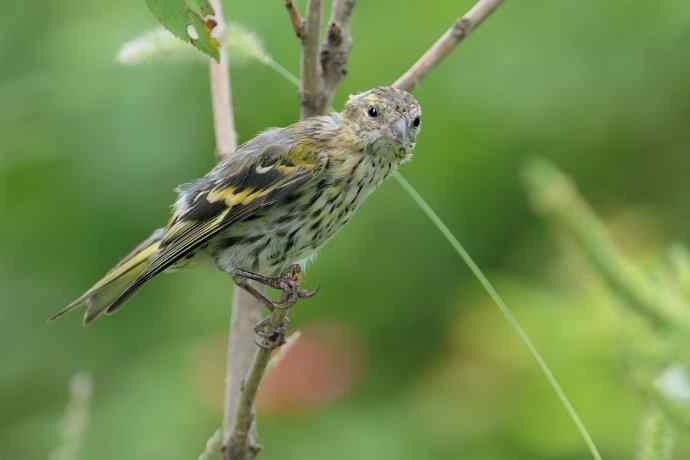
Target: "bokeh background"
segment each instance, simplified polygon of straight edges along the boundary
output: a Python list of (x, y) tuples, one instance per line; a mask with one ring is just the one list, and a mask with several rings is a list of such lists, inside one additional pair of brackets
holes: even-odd
[[(59, 447), (70, 378), (80, 370), (92, 374), (94, 387), (80, 459), (196, 458), (221, 420), (226, 337), (232, 286), (227, 276), (205, 267), (157, 278), (116, 316), (83, 329), (78, 314), (48, 325), (47, 316), (83, 291), (144, 236), (167, 220), (174, 186), (203, 174), (213, 165), (213, 138), (207, 69), (201, 61), (160, 58), (131, 67), (115, 62), (122, 44), (157, 25), (142, 0), (58, 1), (4, 4), (0, 34), (0, 350), (0, 459), (45, 459)], [(507, 3), (415, 91), (425, 112), (415, 160), (402, 170), (487, 271), (562, 382), (606, 459), (634, 459), (648, 400), (631, 379), (628, 348), (640, 337), (626, 333), (630, 311), (607, 289), (563, 229), (551, 225), (532, 210), (520, 174), (528, 158), (545, 155), (572, 176), (628, 256), (645, 268), (661, 262), (670, 243), (690, 241), (690, 77), (690, 5), (679, 0), (657, 1), (539, 0)], [(260, 431), (266, 459), (588, 459), (586, 447), (527, 351), (444, 239), (393, 180), (371, 197), (352, 223), (326, 249), (307, 274), (307, 286), (321, 286), (320, 295), (296, 308), (292, 324), (305, 334), (264, 388), (260, 402)], [(473, 2), (444, 0), (430, 2), (360, 1), (353, 18), (354, 45), (349, 74), (335, 99), (338, 108), (349, 94), (395, 80)], [(236, 119), (242, 141), (266, 127), (288, 124), (298, 117), (298, 94), (291, 84), (265, 66), (245, 61), (232, 67)], [(280, 1), (226, 3), (226, 17), (255, 31), (275, 60), (297, 73), (299, 50)], [(690, 456), (690, 435), (679, 427), (675, 459)]]

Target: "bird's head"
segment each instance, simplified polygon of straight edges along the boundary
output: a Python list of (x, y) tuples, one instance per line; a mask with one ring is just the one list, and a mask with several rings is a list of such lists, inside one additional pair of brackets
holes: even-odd
[(358, 143), (364, 147), (366, 152), (375, 155), (393, 155), (400, 160), (406, 160), (410, 158), (416, 143), (416, 138), (421, 128), (421, 108), (415, 97), (406, 91), (386, 86), (381, 86), (359, 94), (350, 96), (342, 112), (343, 120), (357, 139)]

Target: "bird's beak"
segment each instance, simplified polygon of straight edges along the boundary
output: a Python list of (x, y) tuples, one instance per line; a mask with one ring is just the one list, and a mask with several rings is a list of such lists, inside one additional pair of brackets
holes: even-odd
[(392, 125), (392, 132), (395, 138), (400, 144), (406, 148), (409, 144), (408, 137), (408, 124), (407, 120), (403, 117), (402, 117)]

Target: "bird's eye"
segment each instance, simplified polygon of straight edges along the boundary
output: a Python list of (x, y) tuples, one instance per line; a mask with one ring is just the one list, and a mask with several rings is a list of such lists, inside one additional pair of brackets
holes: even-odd
[(370, 106), (367, 111), (367, 113), (370, 117), (374, 118), (378, 116), (379, 114), (379, 110), (374, 106)]
[(413, 125), (416, 129), (417, 128), (420, 126), (421, 122), (421, 120), (419, 116), (417, 116), (413, 121)]

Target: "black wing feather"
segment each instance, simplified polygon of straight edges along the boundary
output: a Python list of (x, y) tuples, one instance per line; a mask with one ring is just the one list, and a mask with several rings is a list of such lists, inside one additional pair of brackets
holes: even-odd
[[(304, 167), (296, 168), (288, 175), (281, 173), (275, 168), (262, 174), (257, 173), (256, 166), (269, 166), (290, 151), (292, 144), (287, 143), (278, 146), (272, 145), (266, 146), (259, 152), (252, 152), (254, 145), (247, 145), (249, 152), (256, 155), (239, 155), (235, 162), (228, 160), (220, 164), (205, 177), (183, 189), (187, 196), (186, 211), (172, 220), (161, 242), (161, 246), (157, 254), (153, 256), (146, 270), (106, 308), (106, 314), (112, 313), (145, 283), (183, 258), (235, 223), (247, 218), (256, 213), (258, 209), (267, 207), (294, 192), (320, 172), (323, 162), (311, 164)], [(268, 190), (273, 187), (270, 192), (245, 204), (236, 204), (229, 208), (223, 200), (210, 202), (207, 195), (214, 190), (222, 190), (230, 187), (237, 193), (248, 188), (255, 190)], [(238, 170), (233, 174), (229, 171), (239, 166)]]

